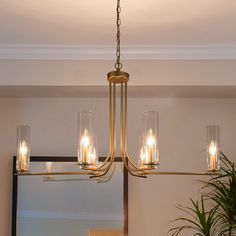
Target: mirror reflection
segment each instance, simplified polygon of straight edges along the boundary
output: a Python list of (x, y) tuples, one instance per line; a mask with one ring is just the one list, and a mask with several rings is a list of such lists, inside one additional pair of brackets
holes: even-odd
[[(18, 176), (18, 194), (17, 225), (17, 236), (41, 236), (45, 235), (56, 236), (86, 236), (90, 235), (97, 230), (112, 231), (122, 233), (124, 227), (123, 200), (123, 173), (119, 163), (116, 163), (116, 169), (112, 177), (108, 182), (100, 183), (83, 176), (48, 176), (47, 178), (40, 176), (32, 176), (34, 177), (22, 176)], [(56, 171), (78, 171), (78, 166), (74, 163), (60, 162), (58, 163), (48, 164), (47, 168), (52, 168)], [(31, 162), (31, 172), (39, 172), (46, 169), (45, 162)]]

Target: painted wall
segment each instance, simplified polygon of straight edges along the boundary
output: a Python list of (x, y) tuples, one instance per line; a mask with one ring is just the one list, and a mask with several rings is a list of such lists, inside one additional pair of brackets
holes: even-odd
[[(12, 157), (15, 153), (16, 125), (21, 124), (27, 124), (31, 126), (32, 155), (76, 155), (77, 117), (77, 111), (92, 109), (97, 114), (97, 128), (100, 144), (100, 154), (105, 156), (107, 148), (107, 118), (108, 114), (107, 107), (109, 102), (105, 99), (88, 99), (56, 98), (46, 99), (29, 98), (27, 99), (0, 99), (0, 156), (1, 160), (0, 171), (1, 175), (0, 182), (1, 189), (0, 206), (0, 234), (6, 236), (10, 235), (11, 220), (11, 179)], [(135, 155), (141, 129), (141, 115), (144, 110), (158, 110), (159, 114), (161, 170), (192, 171), (206, 170), (205, 152), (206, 126), (210, 124), (219, 124), (221, 128), (221, 143), (223, 151), (235, 160), (236, 152), (234, 141), (236, 137), (236, 100), (198, 99), (129, 99), (129, 143), (131, 155)], [(129, 236), (164, 236), (171, 226), (170, 221), (174, 219), (178, 213), (175, 208), (176, 203), (187, 204), (189, 196), (195, 197), (198, 193), (199, 185), (196, 181), (197, 177), (151, 176), (146, 181), (131, 177), (129, 181)]]

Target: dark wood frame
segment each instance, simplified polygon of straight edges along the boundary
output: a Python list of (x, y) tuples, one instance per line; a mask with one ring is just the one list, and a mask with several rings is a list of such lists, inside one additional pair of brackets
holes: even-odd
[[(12, 185), (12, 236), (17, 236), (17, 208), (18, 188), (18, 177), (16, 174), (16, 158), (14, 155), (13, 160), (13, 164)], [(124, 169), (123, 180), (123, 204), (124, 224), (124, 235), (127, 236), (128, 234), (128, 172), (125, 167)], [(72, 157), (52, 156), (31, 156), (30, 159), (31, 162), (75, 162), (77, 161), (77, 157)], [(120, 157), (116, 157), (115, 160), (117, 162), (122, 162), (122, 160)], [(99, 157), (99, 161), (101, 161), (101, 162), (105, 160), (105, 157)]]

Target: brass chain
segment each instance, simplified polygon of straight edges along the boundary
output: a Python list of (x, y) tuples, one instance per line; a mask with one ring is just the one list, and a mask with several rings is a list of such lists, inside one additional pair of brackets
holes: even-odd
[(120, 61), (120, 35), (121, 35), (120, 30), (121, 21), (120, 17), (121, 9), (120, 4), (120, 0), (117, 0), (117, 6), (116, 10), (117, 14), (117, 18), (116, 22), (117, 26), (117, 47), (116, 54), (117, 58), (115, 66), (115, 69), (118, 71), (120, 71), (122, 67), (122, 65)]

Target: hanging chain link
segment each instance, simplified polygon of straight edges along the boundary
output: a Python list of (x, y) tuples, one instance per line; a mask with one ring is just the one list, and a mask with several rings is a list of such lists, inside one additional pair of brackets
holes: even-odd
[(121, 9), (120, 4), (120, 0), (117, 0), (117, 6), (116, 10), (117, 14), (117, 22), (116, 20), (117, 28), (117, 47), (116, 54), (117, 58), (115, 66), (115, 68), (117, 71), (121, 70), (122, 66), (122, 65), (120, 61), (120, 35), (121, 35), (120, 30), (121, 21), (120, 18)]

